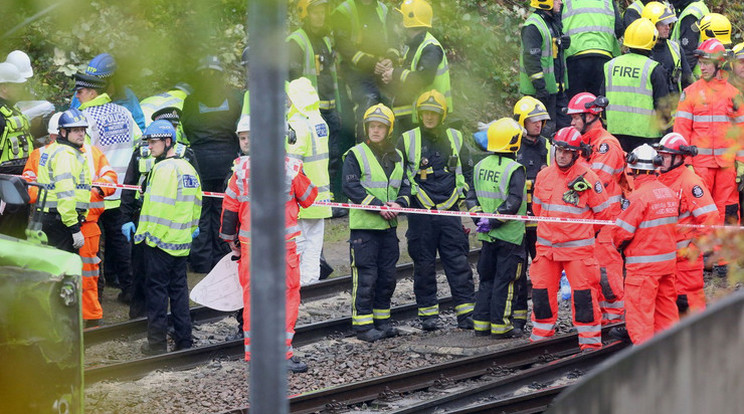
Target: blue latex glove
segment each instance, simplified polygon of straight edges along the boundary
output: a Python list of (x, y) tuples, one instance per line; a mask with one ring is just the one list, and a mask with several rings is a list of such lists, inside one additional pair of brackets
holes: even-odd
[(476, 231), (479, 233), (488, 233), (492, 228), (490, 222), (488, 218), (482, 218), (478, 220)]
[(197, 238), (200, 233), (200, 231), (198, 227), (197, 227), (193, 233), (192, 234), (192, 239), (193, 239)]
[(124, 224), (123, 224), (121, 228), (121, 231), (129, 243), (131, 240), (131, 235), (132, 235), (136, 232), (136, 228), (133, 222), (128, 222)]

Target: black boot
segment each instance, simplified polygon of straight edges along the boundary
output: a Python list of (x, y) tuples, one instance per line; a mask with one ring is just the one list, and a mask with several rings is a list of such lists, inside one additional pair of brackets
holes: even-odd
[(299, 358), (295, 356), (290, 357), (292, 358), (287, 359), (287, 370), (294, 373), (302, 373), (307, 372), (308, 368), (307, 364), (299, 360)]

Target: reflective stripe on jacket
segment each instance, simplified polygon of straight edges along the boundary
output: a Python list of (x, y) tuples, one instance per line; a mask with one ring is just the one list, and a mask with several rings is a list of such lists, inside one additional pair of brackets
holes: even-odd
[(610, 133), (650, 138), (660, 138), (662, 134), (654, 105), (651, 75), (658, 62), (654, 61), (648, 57), (633, 53), (628, 53), (611, 60), (604, 65), (606, 96), (610, 103), (606, 109), (607, 123), (607, 129)]
[(79, 217), (86, 214), (90, 200), (91, 178), (83, 153), (71, 145), (53, 142), (40, 155), (37, 173), (37, 183), (45, 185), (47, 190), (46, 203), (44, 209), (45, 213), (55, 208), (60, 215), (63, 223), (68, 227), (79, 224)]
[[(373, 200), (377, 199), (383, 202), (396, 201), (402, 182), (404, 173), (401, 152), (397, 150), (401, 162), (397, 162), (389, 178), (388, 177), (372, 151), (366, 143), (360, 143), (350, 149), (345, 156), (354, 155), (360, 167), (360, 183), (368, 195), (361, 204), (370, 205)], [(357, 209), (352, 209), (349, 214), (349, 229), (360, 229), (385, 230), (397, 226), (397, 219), (385, 220), (378, 211), (369, 211)]]

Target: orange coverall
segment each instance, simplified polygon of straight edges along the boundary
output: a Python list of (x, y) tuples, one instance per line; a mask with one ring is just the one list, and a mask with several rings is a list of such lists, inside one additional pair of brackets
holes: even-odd
[[(243, 291), (244, 309), (243, 309), (245, 357), (246, 362), (250, 360), (250, 246), (251, 242), (250, 229), (250, 158), (244, 155), (237, 162), (225, 193), (221, 221), (220, 237), (226, 241), (240, 240), (241, 256), (239, 262), (239, 276)], [(300, 303), (300, 281), (299, 258), (297, 253), (295, 239), (300, 233), (297, 221), (300, 206), (306, 208), (313, 204), (319, 191), (302, 171), (302, 161), (286, 157), (285, 161), (286, 165), (286, 193), (289, 197), (285, 207), (286, 267), (286, 359), (293, 357), (292, 341)]]

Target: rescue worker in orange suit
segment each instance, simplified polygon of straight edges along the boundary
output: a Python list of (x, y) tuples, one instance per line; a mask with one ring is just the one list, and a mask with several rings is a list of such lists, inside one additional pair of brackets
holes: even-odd
[[(525, 96), (516, 103), (513, 109), (513, 117), (525, 130), (521, 145), (517, 153), (516, 161), (525, 167), (526, 183), (527, 215), (532, 215), (532, 198), (535, 180), (539, 171), (547, 167), (550, 163), (550, 140), (541, 135), (546, 124), (550, 117), (546, 108), (539, 100), (530, 96)], [(516, 330), (523, 330), (527, 321), (529, 283), (527, 279), (527, 254), (533, 261), (536, 256), (537, 222), (528, 222), (524, 225), (526, 229), (525, 238), (525, 247), (526, 251), (525, 260), (522, 266), (522, 273), (515, 283), (516, 289), (516, 300), (513, 313), (513, 325)], [(488, 133), (486, 132), (479, 132), (475, 135)]]
[[(352, 324), (358, 339), (370, 342), (397, 335), (397, 331), (390, 321), (391, 298), (396, 287), (395, 266), (399, 257), (399, 244), (396, 232), (398, 211), (369, 211), (354, 209), (349, 213), (350, 241), (350, 256), (354, 288), (352, 292)], [(410, 183), (405, 176), (402, 153), (395, 148), (392, 136), (395, 120), (392, 110), (380, 103), (367, 109), (364, 121), (367, 139), (346, 152), (343, 168), (343, 188), (351, 202), (358, 204), (397, 207), (408, 207), (410, 198)]]
[[(296, 373), (307, 371), (308, 366), (293, 355), (292, 343), (300, 302), (300, 277), (299, 258), (295, 241), (299, 233), (297, 222), (300, 206), (307, 208), (316, 200), (318, 190), (302, 171), (302, 162), (293, 158), (285, 157), (286, 186), (283, 190), (288, 197), (285, 207), (286, 269), (286, 347), (287, 369)], [(250, 248), (251, 244), (250, 231), (250, 156), (241, 156), (235, 164), (233, 173), (228, 184), (222, 206), (220, 237), (229, 243), (231, 249), (239, 258), (239, 276), (243, 291), (244, 308), (243, 313), (243, 321), (245, 353), (245, 361), (251, 361), (250, 346), (251, 341), (250, 328)], [(241, 147), (241, 151), (247, 153), (246, 148)]]
[[(495, 218), (474, 218), (477, 228), (478, 238), (483, 243), (478, 263), (478, 271), (480, 279), (473, 316), (475, 335), (500, 339), (523, 336), (523, 329), (515, 325), (514, 309), (516, 304), (515, 283), (521, 276), (526, 254), (524, 243), (525, 237), (525, 222), (516, 220), (502, 220)], [(524, 166), (514, 160), (521, 144), (524, 128), (512, 118), (502, 118), (490, 125), (485, 137), (481, 134), (476, 136), (476, 144), (490, 155), (476, 164), (466, 203), (471, 212), (525, 215), (527, 210), (525, 178), (526, 174)]]
[(705, 229), (684, 227), (683, 224), (714, 225), (719, 221), (718, 210), (707, 188), (700, 177), (684, 165), (686, 157), (696, 156), (697, 150), (694, 146), (689, 146), (685, 138), (677, 133), (671, 133), (664, 136), (656, 150), (662, 159), (659, 181), (671, 189), (674, 193), (679, 195), (680, 205), (679, 225), (676, 229), (677, 257), (676, 271), (677, 305), (680, 314), (704, 310), (706, 306), (703, 275), (704, 266), (702, 253), (695, 243), (696, 238), (706, 233)]
[[(582, 350), (601, 348), (601, 312), (599, 307), (600, 271), (594, 252), (596, 230), (594, 225), (578, 223), (559, 223), (539, 222), (537, 232), (537, 256), (530, 266), (530, 273), (533, 285), (532, 295), (533, 305), (531, 342), (547, 339), (555, 335), (555, 325), (558, 314), (557, 297), (561, 275), (564, 270), (571, 286), (573, 323), (579, 335), (579, 345)], [(585, 150), (580, 134), (574, 127), (567, 127), (558, 131), (554, 138), (555, 154), (554, 163), (538, 173), (533, 198), (533, 212), (536, 217), (550, 217), (609, 220), (612, 212), (610, 201), (599, 177), (583, 162), (579, 162), (581, 152)]]
[[(600, 115), (609, 102), (603, 95), (598, 97), (588, 92), (578, 94), (571, 99), (564, 112), (571, 117), (571, 125), (582, 134), (582, 142), (590, 147), (590, 155), (587, 159), (589, 166), (599, 177), (611, 203), (610, 207), (613, 217), (619, 213), (623, 190), (622, 186), (627, 186), (625, 175), (625, 154), (618, 140), (604, 128), (600, 119)], [(600, 289), (599, 294), (603, 325), (622, 321), (624, 312), (623, 295), (623, 261), (618, 251), (612, 246), (610, 228), (605, 225), (597, 235), (597, 243), (595, 247), (595, 254), (600, 266)]]
[(738, 198), (737, 183), (741, 183), (744, 176), (744, 150), (739, 142), (744, 124), (744, 101), (740, 92), (728, 82), (728, 74), (721, 69), (726, 60), (726, 51), (721, 42), (715, 39), (709, 39), (702, 43), (697, 50), (702, 77), (683, 91), (677, 110), (673, 131), (689, 138), (690, 144), (698, 147), (698, 155), (692, 159), (691, 164), (711, 192), (720, 214), (720, 222), (738, 223)]
[(679, 317), (676, 302), (677, 292), (675, 286), (676, 246), (676, 228), (679, 212), (679, 200), (676, 194), (658, 180), (655, 170), (662, 162), (661, 158), (653, 148), (647, 144), (643, 144), (628, 155), (627, 161), (634, 177), (635, 189), (623, 203), (622, 211), (615, 221), (612, 238), (616, 246), (624, 251), (626, 275), (625, 286), (626, 328), (613, 328), (610, 333), (613, 338), (621, 339), (629, 337), (633, 344), (639, 344), (648, 340), (656, 333), (668, 328), (678, 321)]

